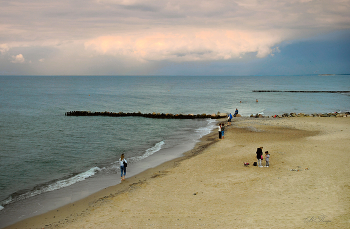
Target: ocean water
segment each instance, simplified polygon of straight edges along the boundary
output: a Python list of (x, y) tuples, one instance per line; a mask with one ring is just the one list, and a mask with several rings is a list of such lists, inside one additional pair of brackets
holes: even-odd
[(173, 153), (181, 145), (193, 146), (202, 136), (207, 134), (215, 128), (215, 120), (175, 120), (151, 119), (139, 117), (77, 117), (65, 116), (65, 112), (77, 110), (123, 112), (190, 114), (208, 114), (233, 112), (237, 108), (242, 116), (260, 113), (267, 115), (290, 113), (318, 113), (350, 111), (350, 95), (346, 93), (288, 93), (284, 92), (264, 93), (253, 92), (253, 90), (298, 90), (321, 91), (350, 91), (350, 75), (311, 75), (309, 76), (276, 76), (214, 77), (126, 76), (0, 76), (0, 210), (0, 218), (7, 208), (19, 202), (69, 187), (73, 188), (78, 184), (89, 179), (118, 176), (119, 171), (117, 161), (121, 153), (125, 154), (129, 164), (128, 169), (147, 160), (151, 156), (156, 157), (167, 152)]

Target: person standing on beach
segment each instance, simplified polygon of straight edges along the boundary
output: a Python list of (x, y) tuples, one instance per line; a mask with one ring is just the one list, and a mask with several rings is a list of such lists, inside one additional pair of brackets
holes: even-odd
[(124, 158), (124, 154), (121, 154), (121, 156), (119, 160), (120, 165), (121, 177), (121, 181), (125, 180), (126, 171), (127, 163), (126, 159)]
[(218, 127), (219, 139), (223, 138), (222, 137), (221, 124), (221, 122)]
[(268, 151), (265, 151), (265, 156), (266, 166), (264, 167), (269, 167), (269, 163), (270, 153), (269, 155)]
[(229, 113), (228, 118), (228, 125), (231, 125), (232, 115), (233, 114)]
[(222, 135), (222, 139), (224, 139), (224, 135), (225, 125), (223, 122), (221, 129)]
[(258, 163), (258, 167), (262, 167), (261, 162), (261, 160), (263, 153), (262, 151), (263, 147), (259, 147), (261, 148), (257, 148), (257, 153), (256, 151)]

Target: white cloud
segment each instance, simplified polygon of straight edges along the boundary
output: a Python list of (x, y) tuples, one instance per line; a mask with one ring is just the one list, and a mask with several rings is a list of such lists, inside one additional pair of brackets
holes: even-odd
[(94, 51), (100, 55), (127, 56), (135, 58), (142, 61), (159, 60), (184, 61), (221, 60), (227, 59), (237, 58), (246, 53), (256, 53), (257, 58), (262, 58), (270, 54), (272, 51), (271, 47), (282, 41), (282, 36), (276, 32), (272, 31), (265, 31), (261, 32), (253, 31), (248, 31), (209, 29), (201, 30), (200, 29), (189, 31), (176, 31), (164, 33), (160, 32), (148, 32), (143, 34), (133, 35), (107, 36), (102, 36), (85, 42), (85, 48), (89, 51)]
[(11, 62), (14, 63), (24, 63), (25, 61), (25, 60), (22, 54), (19, 54), (15, 56), (12, 56), (12, 58)]
[(0, 53), (2, 54), (8, 51), (9, 49), (8, 45), (6, 44), (0, 44)]
[(275, 54), (276, 53), (280, 53), (281, 52), (279, 48), (280, 47), (275, 47), (277, 48), (273, 48), (271, 51), (271, 54), (269, 55), (274, 56)]

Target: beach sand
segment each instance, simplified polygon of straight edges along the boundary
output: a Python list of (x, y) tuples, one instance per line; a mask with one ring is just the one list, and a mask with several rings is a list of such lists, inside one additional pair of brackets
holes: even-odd
[[(200, 143), (184, 157), (167, 162), (133, 177), (129, 177), (121, 184), (107, 188), (89, 197), (39, 216), (27, 219), (7, 228), (178, 228), (350, 228), (350, 222), (350, 118), (334, 118), (306, 117), (304, 118), (283, 118), (279, 119), (265, 118), (235, 118), (231, 126), (226, 128), (225, 139), (218, 140), (217, 131), (204, 137)], [(260, 168), (252, 165), (256, 158), (256, 149), (261, 146), (270, 152), (270, 167)], [(251, 164), (247, 167), (243, 166), (245, 161)]]

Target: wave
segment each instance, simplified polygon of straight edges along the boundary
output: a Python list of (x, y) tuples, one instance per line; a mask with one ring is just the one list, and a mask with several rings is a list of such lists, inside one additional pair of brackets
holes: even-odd
[(160, 150), (161, 150), (162, 146), (165, 144), (164, 141), (163, 141), (156, 143), (154, 146), (146, 150), (144, 154), (140, 156), (134, 157), (129, 158), (128, 160), (135, 161), (139, 161), (148, 157), (152, 155)]
[(95, 175), (98, 172), (102, 170), (98, 167), (93, 167), (87, 171), (66, 179), (56, 181), (53, 183), (37, 187), (32, 190), (28, 191), (24, 191), (24, 193), (23, 194), (15, 193), (11, 195), (0, 203), (0, 210), (2, 210), (6, 205), (35, 196), (41, 194), (52, 191), (67, 187), (76, 183), (84, 180)]
[[(144, 154), (140, 156), (128, 158), (131, 162), (139, 161), (144, 159), (148, 157), (161, 150), (163, 145), (166, 143), (163, 141), (161, 141), (157, 143), (152, 147), (146, 150)], [(197, 128), (194, 132), (200, 135), (198, 139), (210, 133), (215, 127), (216, 120), (208, 119), (208, 124), (204, 127)]]
[(208, 125), (204, 127), (201, 127), (195, 130), (196, 131), (194, 132), (199, 134), (199, 138), (201, 138), (206, 135), (210, 133), (211, 133), (211, 132), (215, 127), (215, 123), (217, 122), (216, 120), (208, 119)]

